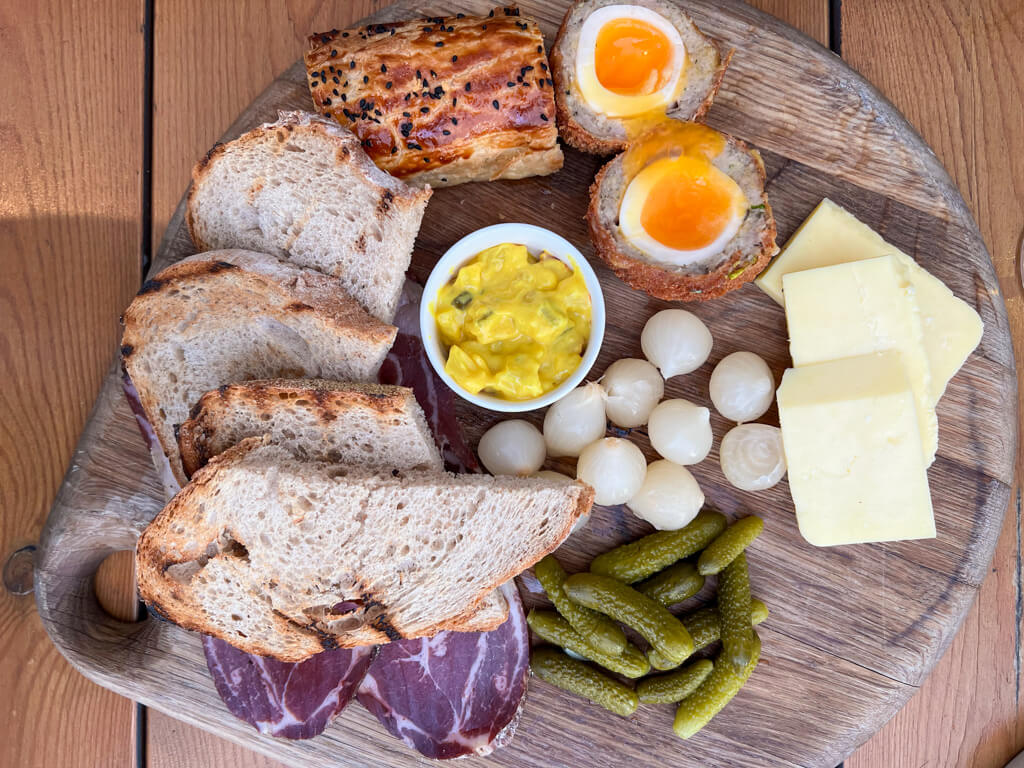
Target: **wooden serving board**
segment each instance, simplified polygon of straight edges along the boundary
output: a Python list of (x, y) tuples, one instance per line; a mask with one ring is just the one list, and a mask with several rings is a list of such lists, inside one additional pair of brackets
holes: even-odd
[[(692, 0), (685, 5), (702, 28), (738, 51), (707, 122), (762, 149), (768, 171), (768, 190), (783, 243), (823, 196), (830, 196), (915, 258), (979, 311), (986, 325), (984, 338), (939, 403), (939, 457), (929, 472), (939, 537), (933, 540), (820, 549), (807, 545), (798, 533), (786, 483), (756, 495), (731, 488), (720, 472), (717, 451), (693, 469), (710, 503), (732, 516), (757, 513), (767, 525), (749, 555), (754, 591), (773, 611), (762, 627), (763, 662), (745, 689), (707, 729), (685, 743), (671, 733), (672, 707), (644, 707), (625, 720), (533, 679), (517, 736), (510, 747), (461, 765), (551, 766), (614, 765), (757, 766), (834, 766), (906, 703), (948, 645), (985, 574), (1009, 498), (1017, 425), (1014, 361), (1003, 301), (984, 245), (960, 195), (928, 147), (893, 107), (841, 60), (786, 25), (739, 2)], [(428, 763), (391, 736), (361, 706), (351, 705), (321, 737), (300, 743), (262, 737), (225, 710), (208, 675), (198, 636), (152, 618), (131, 625), (114, 620), (99, 607), (92, 585), (93, 573), (108, 553), (134, 547), (137, 536), (162, 506), (162, 491), (124, 396), (115, 364), (102, 391), (44, 531), (35, 579), (38, 610), (54, 643), (81, 673), (110, 689), (297, 766), (396, 766)], [(564, 169), (553, 177), (469, 185), (435, 191), (419, 233), (411, 273), (422, 282), (448, 245), (476, 228), (503, 221), (523, 221), (555, 229), (592, 257), (582, 217), (598, 159), (567, 150)], [(778, 380), (789, 361), (783, 311), (752, 285), (719, 300), (687, 307), (705, 320), (716, 339), (710, 361), (697, 372), (670, 380), (665, 393), (707, 404), (709, 371), (727, 353), (747, 348), (765, 356)], [(594, 376), (616, 358), (640, 355), (639, 333), (650, 314), (668, 305), (628, 288), (593, 260), (604, 288), (610, 323)], [(619, 507), (596, 509), (589, 526), (565, 543), (559, 556), (570, 569), (582, 569), (593, 555), (648, 531), (645, 525)], [(285, 110), (311, 108), (301, 61), (280, 76), (234, 123), (223, 138), (230, 139)], [(476, 0), (453, 0), (444, 6), (404, 0), (366, 21), (381, 21), (455, 13), (486, 13), (490, 4)], [(154, 272), (193, 252), (179, 205), (153, 265)], [(523, 12), (538, 19), (551, 41), (567, 3), (521, 0)], [(472, 444), (497, 417), (460, 401), (459, 414)], [(729, 426), (715, 414), (712, 424), (718, 440)], [(520, 584), (528, 601), (537, 602), (528, 576)], [(637, 433), (637, 442), (653, 457), (644, 435)], [(762, 421), (778, 423), (774, 408)], [(571, 462), (550, 465), (571, 472)]]

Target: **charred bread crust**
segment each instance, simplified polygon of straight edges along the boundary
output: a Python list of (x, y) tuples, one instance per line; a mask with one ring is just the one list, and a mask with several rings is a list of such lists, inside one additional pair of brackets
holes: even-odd
[(517, 7), (495, 8), (488, 17), (459, 15), (371, 25), (311, 35), (305, 59), (308, 83), (316, 110), (353, 131), (378, 167), (411, 183), (438, 186), (551, 173), (562, 167), (562, 153), (558, 145), (553, 84), (540, 30), (535, 20), (520, 16)]
[[(560, 137), (569, 145), (584, 152), (600, 155), (607, 155), (624, 150), (629, 142), (629, 137), (599, 136), (586, 129), (574, 116), (568, 100), (580, 97), (572, 92), (575, 87), (574, 60), (568, 60), (564, 53), (569, 33), (570, 19), (580, 6), (589, 0), (578, 0), (566, 12), (549, 52), (555, 89), (556, 112)], [(720, 88), (727, 69), (735, 52), (732, 48), (723, 56), (719, 43), (699, 29), (687, 15), (683, 14), (692, 29), (710, 49), (717, 60), (710, 84), (696, 108), (690, 112), (678, 108), (667, 110), (666, 114), (673, 119), (700, 121), (706, 116)], [(604, 118), (612, 122), (623, 122), (614, 118)]]
[[(736, 148), (749, 153), (754, 161), (760, 187), (759, 205), (764, 205), (764, 225), (758, 230), (758, 238), (754, 248), (735, 250), (712, 271), (702, 274), (686, 274), (678, 269), (659, 265), (636, 258), (624, 252), (616, 238), (617, 220), (609, 224), (603, 221), (599, 209), (606, 175), (620, 157), (614, 157), (599, 170), (590, 188), (590, 202), (585, 216), (596, 253), (625, 283), (654, 297), (672, 301), (704, 301), (717, 298), (753, 280), (767, 265), (778, 250), (775, 240), (776, 224), (764, 190), (766, 175), (761, 155), (741, 141), (730, 137), (729, 142)], [(618, 190), (617, 199), (621, 203), (623, 190)]]
[(337, 409), (361, 405), (371, 406), (383, 419), (389, 415), (401, 415), (412, 396), (411, 390), (404, 387), (364, 382), (341, 382), (318, 379), (265, 379), (223, 385), (202, 395), (192, 408), (189, 418), (180, 425), (178, 432), (178, 446), (185, 475), (190, 477), (213, 457), (209, 444), (217, 428), (216, 421), (221, 408), (239, 400), (245, 400), (254, 404), (256, 410), (272, 416), (282, 396), (292, 394), (310, 399), (316, 404), (315, 415), (320, 422), (326, 423), (334, 419)]

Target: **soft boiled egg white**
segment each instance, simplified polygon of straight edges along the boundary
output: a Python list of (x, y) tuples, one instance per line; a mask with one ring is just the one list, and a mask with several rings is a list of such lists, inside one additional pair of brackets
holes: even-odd
[(748, 201), (736, 182), (702, 155), (681, 154), (656, 160), (638, 173), (628, 185), (620, 207), (619, 226), (624, 238), (651, 258), (670, 265), (687, 267), (722, 251), (739, 230), (748, 207)]
[(576, 78), (583, 100), (595, 111), (617, 118), (635, 116), (666, 109), (676, 98), (683, 84), (686, 64), (686, 49), (678, 32), (668, 20), (650, 9), (631, 5), (609, 5), (596, 10), (587, 17), (580, 32), (575, 63)]

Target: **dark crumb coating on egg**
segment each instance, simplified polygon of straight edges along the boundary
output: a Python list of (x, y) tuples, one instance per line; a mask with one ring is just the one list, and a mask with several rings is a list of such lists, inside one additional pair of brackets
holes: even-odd
[(332, 117), (355, 134), (378, 167), (412, 183), (442, 186), (468, 181), (523, 177), (554, 172), (562, 166), (562, 153), (557, 141), (554, 92), (542, 35), (536, 22), (511, 8), (496, 8), (486, 17), (459, 15), (365, 26), (313, 35), (305, 59), (309, 87), (317, 112)]
[[(605, 6), (622, 4), (622, 0), (578, 0), (567, 11), (550, 51), (550, 58), (554, 83), (557, 120), (561, 137), (568, 144), (584, 152), (606, 155), (623, 150), (629, 141), (622, 119), (609, 117), (594, 110), (583, 100), (576, 84), (575, 65), (580, 33), (587, 17), (594, 11)], [(709, 110), (721, 84), (733, 54), (732, 49), (723, 57), (719, 45), (696, 26), (690, 17), (672, 3), (661, 0), (635, 0), (629, 4), (644, 7), (665, 17), (677, 30), (687, 50), (688, 62), (685, 75), (687, 80), (679, 99), (666, 110), (669, 117), (681, 120), (701, 120)]]
[(691, 267), (681, 267), (657, 263), (623, 237), (619, 227), (619, 208), (629, 182), (625, 177), (622, 166), (623, 155), (618, 155), (601, 168), (590, 188), (590, 201), (586, 218), (596, 252), (622, 280), (632, 287), (664, 300), (703, 301), (719, 297), (754, 279), (777, 253), (775, 221), (764, 190), (766, 179), (765, 169), (759, 153), (734, 137), (726, 136), (726, 148), (713, 161), (714, 165), (735, 180), (751, 205), (737, 233), (720, 252)]

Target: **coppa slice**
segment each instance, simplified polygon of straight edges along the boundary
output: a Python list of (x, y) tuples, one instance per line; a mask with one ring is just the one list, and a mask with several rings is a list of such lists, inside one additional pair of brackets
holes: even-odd
[(180, 484), (187, 482), (178, 451), (176, 431), (189, 415), (190, 409), (203, 394), (224, 384), (252, 379), (283, 376), (362, 380), (374, 377), (394, 338), (396, 329), (373, 318), (346, 293), (338, 280), (314, 271), (296, 267), (259, 252), (230, 250), (199, 254), (169, 267), (147, 282), (123, 315), (124, 329), (121, 352), (123, 363), (139, 395), (140, 402)]
[(300, 664), (287, 663), (246, 653), (221, 640), (207, 636), (202, 639), (208, 667), (219, 694), (232, 714), (250, 723), (261, 733), (283, 738), (304, 739), (318, 735), (348, 704), (371, 664), (376, 650), (375, 646), (325, 651)]
[[(322, 650), (433, 635), (442, 630), (494, 629), (507, 615), (493, 604), (492, 591), (557, 547), (568, 535), (574, 522), (592, 506), (593, 489), (575, 481), (411, 471), (397, 476), (295, 459), (284, 449), (250, 437), (210, 462), (146, 529), (137, 546), (137, 568), (140, 594), (153, 609), (180, 625), (225, 639), (243, 650), (296, 662)], [(480, 610), (490, 604), (490, 623), (481, 622)]]
[(483, 633), (444, 632), (432, 638), (400, 641), (384, 646), (358, 689), (358, 700), (394, 735), (429, 758), (444, 759), (471, 754), (486, 755), (512, 739), (526, 690), (529, 667), (529, 638), (523, 609), (514, 585), (510, 582), (501, 588), (509, 604), (509, 619), (495, 630)]

